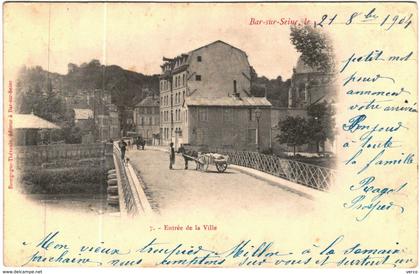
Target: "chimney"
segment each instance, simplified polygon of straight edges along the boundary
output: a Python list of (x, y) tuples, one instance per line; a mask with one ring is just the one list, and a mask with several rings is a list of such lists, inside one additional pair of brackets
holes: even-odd
[(234, 96), (239, 98), (240, 96), (240, 95), (237, 91), (237, 84), (236, 80), (233, 80), (233, 94)]

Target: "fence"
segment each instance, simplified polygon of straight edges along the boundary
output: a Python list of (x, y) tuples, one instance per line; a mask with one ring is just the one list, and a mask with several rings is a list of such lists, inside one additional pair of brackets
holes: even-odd
[(105, 156), (106, 148), (106, 144), (98, 143), (100, 144), (65, 144), (47, 145), (25, 146), (17, 146), (14, 151), (16, 160), (22, 165), (28, 165), (33, 166), (40, 165), (44, 163), (50, 162), (61, 159), (75, 160), (93, 158), (99, 158)]
[(331, 184), (335, 181), (336, 176), (336, 172), (335, 170), (292, 160), (280, 158), (274, 155), (265, 155), (257, 152), (228, 150), (224, 149), (211, 149), (212, 152), (228, 155), (229, 157), (229, 163), (237, 165), (251, 168), (294, 182), (313, 188), (324, 191), (328, 189)]

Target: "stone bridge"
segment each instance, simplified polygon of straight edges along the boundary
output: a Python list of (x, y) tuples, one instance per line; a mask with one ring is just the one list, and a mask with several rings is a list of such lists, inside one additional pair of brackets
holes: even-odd
[(169, 170), (169, 156), (166, 148), (156, 147), (146, 147), (146, 150), (138, 150), (133, 147), (128, 149), (126, 155), (128, 159), (127, 163), (122, 163), (119, 148), (115, 144), (113, 157), (116, 169), (108, 175), (109, 180), (118, 186), (113, 188), (118, 190), (118, 196), (114, 195), (111, 202), (118, 203), (122, 215), (154, 214), (152, 213), (167, 214), (181, 210), (195, 210), (204, 209), (212, 214), (223, 213), (227, 206), (235, 212), (252, 209), (251, 203), (259, 207), (263, 206), (279, 212), (293, 208), (306, 209), (312, 208), (314, 200), (325, 196), (327, 188), (335, 178), (334, 170), (260, 154), (254, 152), (216, 151), (230, 156), (228, 169), (223, 173), (219, 173), (214, 166), (210, 166), (207, 172), (198, 171), (193, 161), (189, 162), (189, 168), (185, 170), (183, 157), (177, 155), (174, 169)]

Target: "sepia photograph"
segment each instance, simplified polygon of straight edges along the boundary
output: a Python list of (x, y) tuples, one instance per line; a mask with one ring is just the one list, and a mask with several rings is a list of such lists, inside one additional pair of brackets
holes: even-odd
[(4, 262), (5, 266), (182, 267), (375, 267), (396, 268), (417, 266), (417, 115), (417, 6), (410, 2), (390, 3), (178, 3), (8, 2), (3, 5), (4, 129)]

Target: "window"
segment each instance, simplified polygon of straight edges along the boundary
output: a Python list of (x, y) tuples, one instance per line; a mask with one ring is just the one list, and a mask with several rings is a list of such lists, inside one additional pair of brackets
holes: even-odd
[(149, 125), (152, 125), (152, 117), (149, 117)]
[(185, 86), (185, 74), (183, 74), (182, 77), (182, 85)]
[(257, 139), (256, 134), (256, 129), (248, 129), (248, 133), (247, 140), (249, 144), (256, 144)]
[(183, 102), (185, 99), (185, 89), (183, 92)]
[(202, 56), (197, 56), (197, 62), (201, 62), (202, 60)]
[(223, 120), (226, 121), (232, 121), (233, 115), (232, 109), (230, 108), (227, 108), (223, 109)]
[(255, 117), (255, 110), (253, 109), (249, 109), (249, 121), (255, 121), (256, 120)]
[(139, 124), (143, 125), (144, 123), (144, 117), (141, 117), (141, 123)]
[(197, 144), (202, 145), (200, 144), (205, 144), (206, 142), (206, 129), (202, 128), (200, 128), (196, 130), (196, 140)]
[(196, 75), (195, 79), (196, 77), (196, 81), (201, 81), (201, 75)]
[(199, 120), (202, 121), (207, 121), (208, 119), (208, 117), (207, 108), (199, 108)]

